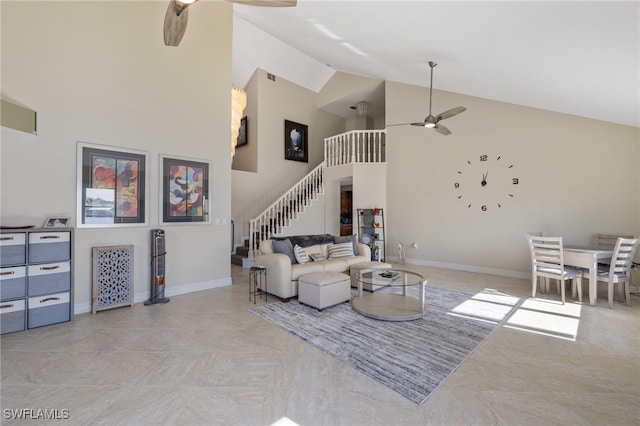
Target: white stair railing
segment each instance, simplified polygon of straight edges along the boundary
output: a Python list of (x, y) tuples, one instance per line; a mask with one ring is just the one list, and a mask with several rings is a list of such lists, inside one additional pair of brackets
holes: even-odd
[(259, 215), (255, 218), (249, 221), (249, 244), (252, 255), (257, 251), (260, 240), (266, 240), (281, 232), (283, 228), (289, 225), (290, 221), (296, 219), (300, 213), (315, 199), (324, 191), (323, 175), (324, 161), (309, 173), (277, 200), (268, 207)]
[(356, 130), (325, 138), (325, 162), (327, 167), (356, 163), (374, 163), (385, 162), (385, 139), (386, 131), (384, 130)]

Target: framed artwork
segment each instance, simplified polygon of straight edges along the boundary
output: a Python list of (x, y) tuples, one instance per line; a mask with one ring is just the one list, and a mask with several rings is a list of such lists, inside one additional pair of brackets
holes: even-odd
[(137, 226), (147, 224), (146, 210), (147, 206), (146, 193), (147, 189), (146, 174), (148, 158), (145, 152), (126, 149), (78, 143), (78, 188), (77, 227), (88, 227)]
[(284, 131), (285, 153), (285, 159), (295, 161), (308, 162), (308, 126), (287, 120), (285, 120)]
[(161, 156), (161, 181), (162, 223), (209, 223), (209, 163), (195, 160), (165, 156)]
[(48, 217), (45, 222), (43, 226), (47, 228), (50, 227), (67, 227), (69, 222), (70, 217)]
[(237, 140), (236, 147), (242, 146), (248, 144), (248, 137), (247, 118), (246, 116), (242, 118), (240, 123), (239, 132)]

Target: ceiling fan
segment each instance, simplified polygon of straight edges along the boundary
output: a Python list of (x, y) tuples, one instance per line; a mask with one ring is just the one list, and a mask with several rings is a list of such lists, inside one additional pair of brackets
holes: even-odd
[(452, 117), (465, 111), (467, 107), (461, 106), (455, 107), (450, 109), (435, 116), (432, 115), (432, 99), (433, 77), (433, 68), (438, 64), (429, 60), (428, 64), (431, 70), (431, 74), (429, 94), (429, 115), (425, 118), (423, 122), (405, 123), (401, 124), (389, 125), (391, 126), (408, 125), (425, 127), (426, 128), (432, 128), (441, 134), (446, 135), (451, 134), (451, 131), (446, 127), (438, 123), (442, 120)]
[[(163, 30), (164, 36), (164, 41), (166, 46), (178, 46), (186, 30), (188, 19), (188, 7), (199, 0), (170, 0), (165, 17)], [(297, 0), (226, 0), (235, 3), (252, 6), (275, 7), (293, 7), (297, 5)]]

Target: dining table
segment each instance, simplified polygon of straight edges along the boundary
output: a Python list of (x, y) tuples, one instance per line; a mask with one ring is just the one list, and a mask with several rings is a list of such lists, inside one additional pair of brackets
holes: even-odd
[(597, 282), (598, 264), (610, 261), (613, 255), (613, 250), (611, 249), (593, 247), (569, 245), (563, 246), (563, 256), (565, 265), (587, 269), (589, 281), (589, 301), (590, 305), (595, 305), (597, 298)]

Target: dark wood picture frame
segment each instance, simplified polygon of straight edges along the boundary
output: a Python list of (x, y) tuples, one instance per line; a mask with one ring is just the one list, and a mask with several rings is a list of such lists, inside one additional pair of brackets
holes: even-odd
[(287, 120), (285, 120), (284, 127), (284, 139), (285, 159), (288, 160), (304, 162), (308, 162), (308, 126), (306, 125)]
[(145, 225), (147, 221), (146, 213), (147, 201), (145, 196), (147, 183), (146, 181), (147, 157), (146, 153), (127, 149), (78, 143), (78, 227), (105, 227), (123, 225)]
[(236, 147), (238, 147), (243, 146), (248, 144), (248, 129), (247, 116), (244, 116), (241, 120), (237, 140)]
[(209, 223), (209, 218), (209, 163), (180, 158), (175, 158), (167, 156), (161, 156), (162, 168), (162, 223)]

